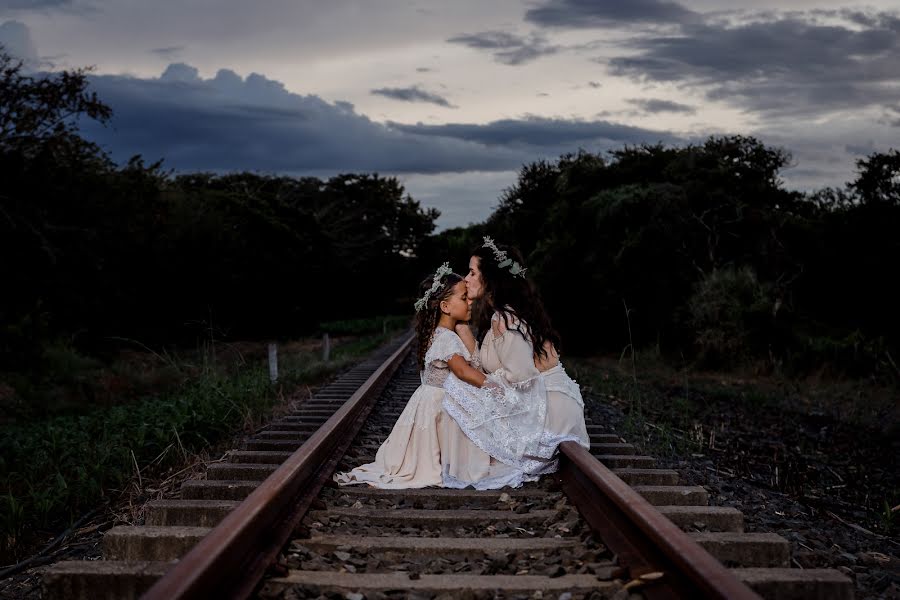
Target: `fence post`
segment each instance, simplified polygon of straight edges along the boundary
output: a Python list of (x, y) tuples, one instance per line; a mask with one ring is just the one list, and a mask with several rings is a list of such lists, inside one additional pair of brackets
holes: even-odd
[(278, 379), (278, 370), (277, 347), (276, 343), (268, 343), (268, 361), (270, 382), (274, 384)]
[(330, 353), (331, 347), (329, 334), (326, 332), (323, 336), (323, 362), (328, 362), (330, 359)]

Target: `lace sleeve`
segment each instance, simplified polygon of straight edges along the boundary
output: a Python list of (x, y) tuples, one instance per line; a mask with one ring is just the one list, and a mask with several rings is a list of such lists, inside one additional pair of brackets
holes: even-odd
[(486, 386), (479, 388), (462, 381), (451, 374), (444, 383), (445, 396), (441, 404), (449, 416), (455, 420), (463, 432), (474, 444), (494, 458), (528, 473), (535, 473), (556, 467), (546, 462), (551, 458), (554, 448), (545, 447), (542, 443), (546, 411), (546, 391), (542, 377), (537, 377), (526, 385), (510, 386), (503, 378), (488, 375)]
[(425, 365), (434, 361), (441, 361), (446, 363), (452, 356), (457, 354), (462, 356), (466, 361), (471, 362), (473, 358), (462, 341), (456, 333), (447, 329), (442, 328), (438, 328), (435, 333), (432, 343), (425, 355)]
[(482, 371), (482, 363), (480, 353), (480, 347), (476, 340), (476, 347), (474, 351), (471, 356), (471, 366), (476, 369)]

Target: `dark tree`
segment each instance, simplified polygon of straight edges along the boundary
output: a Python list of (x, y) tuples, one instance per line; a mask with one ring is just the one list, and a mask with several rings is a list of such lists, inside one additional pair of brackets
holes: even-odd
[(100, 101), (96, 94), (88, 91), (87, 68), (35, 76), (24, 73), (22, 61), (13, 58), (0, 47), (0, 150), (16, 152), (30, 156), (51, 144), (71, 144), (91, 149), (96, 148), (78, 137), (78, 119), (86, 117), (106, 124), (112, 114), (111, 108)]
[(862, 203), (900, 205), (900, 151), (892, 149), (885, 153), (875, 153), (863, 159), (857, 160), (858, 178), (848, 186)]

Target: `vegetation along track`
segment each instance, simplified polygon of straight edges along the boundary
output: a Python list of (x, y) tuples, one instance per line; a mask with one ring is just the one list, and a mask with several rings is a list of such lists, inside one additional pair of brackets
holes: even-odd
[(591, 451), (571, 443), (562, 445), (560, 473), (516, 490), (379, 490), (361, 486), (336, 488), (329, 482), (333, 471), (370, 461), (420, 380), (410, 350), (413, 338), (407, 335), (384, 348), (306, 401), (297, 412), (270, 423), (229, 455), (229, 462), (211, 465), (206, 480), (184, 482), (181, 499), (151, 502), (144, 527), (115, 527), (104, 535), (104, 561), (64, 561), (45, 570), (44, 598), (246, 598), (301, 598), (337, 593), (336, 597), (373, 598), (444, 595), (454, 597), (628, 598), (636, 594), (648, 598), (852, 598), (852, 582), (833, 570), (789, 569), (789, 543), (778, 535), (744, 533), (742, 514), (734, 509), (708, 506), (704, 488), (679, 486), (676, 471), (653, 469), (653, 458), (634, 454), (636, 450), (602, 424), (590, 423)]

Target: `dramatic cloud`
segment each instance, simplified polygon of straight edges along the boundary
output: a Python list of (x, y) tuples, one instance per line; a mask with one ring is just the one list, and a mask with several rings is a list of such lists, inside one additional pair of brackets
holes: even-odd
[(389, 98), (409, 102), (421, 102), (430, 103), (449, 108), (455, 108), (446, 99), (436, 94), (422, 90), (416, 86), (404, 88), (381, 88), (371, 90), (370, 94), (380, 95)]
[(704, 87), (709, 99), (727, 101), (762, 113), (809, 116), (838, 109), (879, 105), (897, 98), (900, 93), (900, 21), (894, 15), (880, 14), (875, 25), (868, 27), (817, 24), (796, 18), (751, 23), (733, 27), (704, 25), (684, 27), (684, 35), (646, 38), (633, 41), (630, 45), (639, 51), (637, 55), (616, 57), (609, 62), (612, 72), (639, 80), (687, 83)]
[(626, 100), (630, 103), (638, 107), (643, 111), (649, 113), (661, 113), (666, 112), (675, 113), (696, 114), (696, 108), (688, 105), (661, 99), (640, 99), (634, 98)]
[(560, 50), (559, 46), (548, 45), (545, 38), (539, 35), (532, 35), (528, 38), (502, 31), (487, 31), (473, 34), (464, 34), (449, 38), (448, 42), (462, 45), (475, 49), (491, 51), (495, 60), (501, 63), (514, 66), (525, 64), (543, 56), (555, 54)]
[(527, 11), (525, 17), (526, 21), (545, 27), (585, 28), (606, 27), (631, 23), (656, 23), (661, 24), (697, 22), (701, 19), (698, 14), (675, 2), (651, 0), (546, 0), (540, 5)]
[(65, 7), (72, 5), (72, 0), (0, 0), (0, 11), (5, 10), (26, 10)]
[(345, 171), (375, 171), (385, 173), (448, 173), (509, 171), (536, 160), (554, 157), (581, 147), (594, 152), (631, 143), (673, 141), (672, 135), (610, 123), (541, 119), (505, 120), (484, 125), (462, 124), (435, 127), (377, 123), (355, 112), (353, 105), (343, 102), (329, 103), (314, 95), (303, 96), (287, 91), (281, 83), (253, 73), (245, 78), (223, 68), (212, 78), (204, 80), (193, 66), (178, 63), (170, 65), (158, 80), (106, 75), (91, 77), (93, 90), (115, 110), (109, 128), (90, 122), (83, 123), (84, 133), (110, 151), (119, 162), (139, 153), (149, 160), (164, 159), (167, 166), (181, 171), (202, 170), (217, 171), (245, 170), (324, 175)]
[(155, 54), (166, 60), (170, 60), (185, 50), (185, 46), (170, 46), (168, 47), (155, 48), (151, 50), (151, 53)]
[[(697, 141), (709, 134), (750, 134), (793, 151), (797, 165), (784, 173), (790, 186), (814, 187), (846, 181), (863, 150), (885, 150), (900, 131), (900, 21), (896, 0), (867, 0), (863, 9), (839, 0), (764, 0), (740, 4), (718, 0), (510, 0), (456, 4), (431, 0), (412, 10), (407, 3), (276, 1), (261, 6), (236, 0), (220, 0), (211, 12), (208, 3), (167, 1), (154, 3), (105, 0), (0, 0), (0, 15), (17, 21), (0, 26), (0, 41), (44, 70), (95, 65), (94, 88), (116, 113), (108, 129), (85, 123), (86, 131), (122, 161), (137, 153), (178, 170), (249, 170), (326, 176), (341, 171), (374, 171), (406, 177), (424, 194), (450, 206), (454, 197), (480, 198), (457, 217), (488, 203), (474, 188), (494, 189), (523, 164), (583, 149), (596, 152), (631, 144)], [(232, 64), (237, 72), (215, 68)], [(171, 64), (160, 77), (160, 64)]]
[[(202, 79), (200, 78), (198, 69), (190, 65), (183, 63), (171, 63), (165, 70), (160, 77), (160, 81), (167, 82), (202, 83)], [(229, 70), (223, 69), (217, 74), (216, 79), (220, 80), (224, 78), (234, 79), (235, 77), (240, 78), (237, 74)]]
[(560, 153), (576, 150), (580, 146), (590, 150), (608, 149), (626, 144), (655, 143), (659, 142), (676, 143), (681, 140), (670, 133), (654, 131), (632, 126), (617, 124), (606, 121), (580, 121), (532, 117), (520, 120), (507, 119), (480, 125), (470, 124), (418, 125), (390, 124), (394, 129), (421, 136), (430, 136), (475, 142), (491, 147), (505, 147), (518, 148), (527, 147), (560, 149)]

